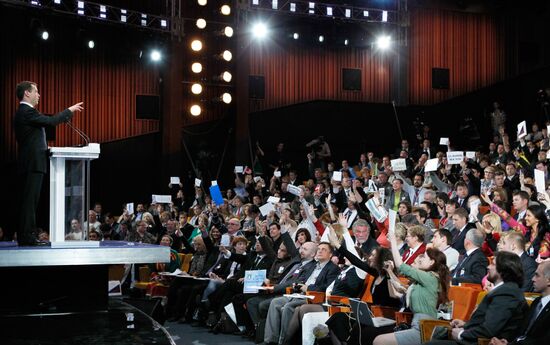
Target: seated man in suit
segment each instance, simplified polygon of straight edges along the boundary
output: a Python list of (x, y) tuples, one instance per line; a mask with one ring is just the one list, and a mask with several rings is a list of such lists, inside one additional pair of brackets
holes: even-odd
[(511, 252), (517, 254), (520, 258), (522, 263), (524, 275), (524, 282), (522, 288), (523, 292), (531, 292), (533, 288), (533, 284), (532, 279), (537, 268), (537, 264), (534, 259), (527, 254), (524, 249), (526, 244), (525, 238), (522, 233), (511, 231), (506, 233), (500, 240), (498, 246), (498, 251), (506, 251)]
[[(287, 329), (294, 313), (296, 307), (306, 303), (306, 299), (296, 298), (291, 298), (283, 296), (272, 300), (269, 307), (266, 323), (264, 337), (264, 343), (270, 343), (283, 344)], [(331, 260), (333, 250), (331, 245), (326, 242), (321, 242), (318, 247), (315, 257), (316, 264), (314, 269), (306, 280), (299, 282), (296, 286), (303, 294), (307, 291), (315, 291), (324, 292), (329, 285), (336, 279), (340, 271), (338, 266), (334, 264)]]
[(486, 295), (472, 315), (470, 321), (455, 320), (451, 321), (452, 330), (451, 334), (453, 340), (440, 340), (432, 341), (426, 344), (433, 345), (453, 344), (470, 345), (478, 344), (478, 338), (489, 338), (498, 336), (508, 340), (514, 339), (518, 336), (521, 321), (525, 316), (528, 308), (523, 293), (520, 288), (523, 281), (523, 276), (521, 260), (516, 254), (505, 252), (499, 252), (495, 258), (495, 263), (489, 265), (488, 279), (494, 284), (494, 288)]
[(527, 317), (524, 319), (519, 336), (510, 342), (506, 339), (499, 336), (491, 339), (490, 345), (505, 345), (509, 344), (516, 345), (531, 345), (546, 344), (550, 343), (550, 333), (547, 328), (550, 322), (550, 292), (550, 262), (542, 262), (538, 267), (532, 279), (535, 292), (543, 294), (532, 303)]
[(480, 248), (484, 241), (485, 236), (482, 230), (476, 229), (472, 229), (468, 231), (464, 240), (464, 246), (466, 250), (464, 257), (459, 262), (452, 273), (452, 284), (457, 285), (460, 283), (473, 283), (480, 284), (487, 272), (488, 260)]
[(452, 218), (454, 226), (454, 228), (450, 231), (453, 236), (451, 246), (457, 250), (460, 255), (464, 255), (465, 251), (464, 243), (464, 239), (468, 231), (476, 226), (467, 222), (469, 217), (468, 212), (465, 208), (459, 208), (454, 211)]

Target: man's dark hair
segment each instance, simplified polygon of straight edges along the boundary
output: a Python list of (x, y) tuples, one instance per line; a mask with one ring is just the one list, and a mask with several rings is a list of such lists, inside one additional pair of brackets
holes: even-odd
[(516, 190), (513, 192), (513, 196), (519, 196), (520, 198), (525, 200), (529, 200), (529, 195), (526, 191), (520, 190)]
[(274, 222), (270, 224), (268, 228), (274, 225), (276, 226), (279, 231), (281, 228), (280, 224), (276, 222)]
[(501, 278), (504, 282), (513, 282), (517, 283), (520, 288), (523, 283), (523, 277), (524, 275), (523, 268), (520, 257), (517, 254), (509, 252), (501, 251), (496, 254), (495, 261), (496, 265), (496, 269), (499, 274)]
[(465, 209), (461, 207), (459, 207), (459, 208), (455, 210), (454, 215), (456, 215), (462, 218), (467, 219), (468, 219), (468, 211)]
[(424, 218), (426, 220), (428, 218), (428, 214), (426, 210), (422, 208), (418, 207), (414, 207), (416, 208), (413, 208), (412, 213), (419, 213), (417, 214), (421, 217), (419, 218)]
[(260, 212), (259, 208), (257, 207), (259, 206), (257, 206), (253, 204), (254, 205), (250, 205), (248, 210), (250, 213), (259, 214)]
[(404, 215), (401, 219), (401, 222), (407, 225), (408, 226), (416, 225), (420, 225), (415, 215), (411, 214), (406, 214), (408, 215)]
[(455, 190), (459, 187), (463, 187), (467, 188), (467, 184), (463, 181), (458, 181), (457, 183), (456, 181), (454, 188), (455, 186)]
[(448, 243), (450, 245), (452, 242), (452, 237), (453, 237), (451, 233), (448, 229), (443, 228), (441, 229), (436, 230), (436, 233), (439, 233), (440, 237), (445, 237), (447, 241), (447, 245)]
[(327, 245), (331, 253), (332, 253), (334, 249), (333, 248), (331, 244), (329, 242), (324, 241), (322, 242), (321, 243), (320, 241), (319, 246), (322, 245)]
[(20, 102), (23, 99), (25, 91), (32, 91), (32, 86), (35, 85), (35, 86), (38, 85), (34, 82), (30, 81), (22, 81), (24, 82), (20, 82), (16, 87), (16, 95)]
[(424, 181), (424, 175), (419, 173), (417, 173), (416, 175), (415, 173), (415, 178), (417, 176), (421, 177), (422, 181)]

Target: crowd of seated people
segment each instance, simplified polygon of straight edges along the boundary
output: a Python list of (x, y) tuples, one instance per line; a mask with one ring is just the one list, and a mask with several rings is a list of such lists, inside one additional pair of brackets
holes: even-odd
[[(309, 176), (298, 176), (284, 155), (284, 145), (280, 145), (275, 163), (263, 167), (261, 176), (250, 169), (235, 174), (235, 184), (223, 191), (223, 204), (217, 204), (208, 193), (208, 188), (196, 187), (194, 195), (188, 199), (178, 187), (171, 204), (137, 204), (133, 214), (125, 210), (117, 217), (102, 212), (101, 205), (96, 204), (83, 225), (73, 219), (67, 239), (83, 239), (82, 228), (87, 226), (89, 239), (108, 239), (171, 246), (171, 263), (150, 264), (151, 282), (161, 282), (167, 286), (165, 304), (168, 320), (211, 328), (215, 332), (226, 331), (226, 306), (232, 304), (238, 333), (267, 344), (287, 344), (312, 342), (339, 344), (420, 344), (422, 321), (438, 319), (440, 306), (449, 301), (449, 290), (455, 284), (488, 291), (468, 321), (451, 320), (449, 339), (432, 340), (434, 344), (445, 343), (475, 344), (480, 337), (494, 344), (544, 344), (550, 334), (540, 323), (548, 321), (550, 292), (550, 196), (547, 190), (536, 190), (535, 171), (543, 171), (545, 187), (550, 179), (547, 168), (548, 132), (533, 125), (527, 136), (513, 143), (501, 126), (487, 150), (476, 151), (474, 158), (465, 158), (458, 164), (449, 164), (446, 154), (453, 146), (434, 146), (428, 132), (416, 146), (403, 139), (394, 154), (377, 157), (372, 151), (361, 155), (356, 165), (344, 161), (340, 164), (308, 154)], [(360, 324), (348, 310), (333, 312), (327, 301), (333, 296), (360, 299), (367, 295), (369, 305), (385, 307), (393, 312), (410, 312), (410, 318), (404, 324), (378, 327)], [(265, 270), (266, 278), (258, 292), (244, 292), (245, 271)], [(173, 272), (182, 265), (179, 254), (193, 255), (183, 278), (158, 278), (161, 272)], [(305, 321), (317, 315), (328, 330), (323, 338), (315, 340)], [(391, 169), (394, 158), (405, 158), (406, 169), (398, 172)], [(426, 161), (434, 158), (438, 160), (436, 171), (426, 172)], [(541, 294), (527, 307), (525, 293)], [(385, 212), (375, 212), (368, 206), (371, 199)], [(307, 294), (324, 296), (320, 301), (296, 296)], [(388, 210), (397, 212), (396, 224), (390, 224)], [(266, 213), (261, 206), (273, 204)]]

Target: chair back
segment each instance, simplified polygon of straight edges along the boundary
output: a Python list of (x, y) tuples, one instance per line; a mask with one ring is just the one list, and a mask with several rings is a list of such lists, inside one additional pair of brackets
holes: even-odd
[(361, 301), (371, 304), (373, 302), (371, 290), (372, 290), (372, 285), (374, 282), (374, 278), (372, 275), (368, 274), (365, 278), (364, 288), (363, 292), (361, 296)]
[(481, 290), (460, 286), (451, 286), (449, 290), (448, 296), (450, 301), (453, 301), (453, 309), (452, 318), (461, 320), (468, 321), (476, 305), (478, 295), (481, 291)]

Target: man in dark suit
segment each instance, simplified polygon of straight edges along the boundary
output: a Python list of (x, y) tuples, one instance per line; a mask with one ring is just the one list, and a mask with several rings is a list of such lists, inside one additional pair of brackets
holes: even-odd
[(533, 258), (528, 255), (525, 251), (526, 240), (522, 233), (513, 231), (509, 231), (502, 236), (499, 243), (498, 248), (499, 251), (506, 251), (514, 253), (520, 257), (522, 263), (524, 275), (524, 282), (521, 289), (525, 292), (531, 292), (533, 289), (533, 283), (532, 279), (537, 268), (537, 264)]
[(431, 341), (428, 345), (451, 344), (472, 345), (477, 344), (479, 338), (488, 338), (499, 336), (508, 340), (514, 339), (519, 334), (521, 321), (525, 316), (528, 308), (523, 293), (520, 288), (523, 281), (521, 261), (516, 254), (507, 252), (498, 252), (495, 258), (495, 263), (489, 266), (488, 279), (494, 284), (494, 288), (487, 294), (473, 313), (469, 321), (455, 320), (451, 321), (452, 330), (451, 334), (453, 340)]
[[(266, 321), (264, 340), (265, 343), (276, 343), (281, 344), (285, 337), (286, 331), (294, 313), (295, 308), (307, 302), (302, 298), (291, 298), (283, 296), (272, 300), (270, 304)], [(305, 281), (302, 281), (295, 287), (300, 289), (302, 293), (309, 291), (313, 291), (324, 292), (329, 285), (337, 278), (340, 270), (331, 260), (333, 250), (330, 244), (326, 242), (321, 242), (318, 246), (317, 252), (315, 258), (316, 263), (314, 269)]]
[(47, 145), (45, 131), (45, 126), (54, 126), (67, 121), (72, 117), (74, 112), (83, 110), (82, 102), (78, 103), (51, 117), (43, 115), (35, 108), (38, 104), (40, 96), (35, 82), (23, 81), (16, 86), (16, 93), (20, 103), (14, 118), (14, 128), (19, 151), (18, 164), (18, 172), (21, 180), (19, 218), (19, 227), (17, 231), (19, 246), (38, 245), (42, 244), (37, 240), (36, 229), (36, 209), (38, 205), (43, 178), (47, 171)]
[(352, 227), (354, 237), (356, 246), (360, 247), (363, 253), (371, 253), (373, 249), (379, 246), (378, 242), (370, 235), (371, 231), (371, 227), (367, 221), (363, 219), (358, 219), (360, 220), (355, 221)]
[(468, 185), (463, 181), (458, 181), (455, 185), (456, 196), (450, 200), (458, 201), (459, 206), (465, 209), (469, 212), (468, 201), (469, 194)]
[(480, 284), (487, 271), (488, 261), (484, 254), (480, 248), (484, 240), (484, 233), (478, 229), (472, 229), (468, 231), (464, 240), (464, 245), (466, 252), (463, 258), (458, 263), (452, 274), (452, 284), (457, 285), (460, 283), (473, 283)]
[(519, 336), (509, 343), (507, 339), (503, 339), (500, 334), (491, 339), (490, 345), (505, 345), (509, 344), (516, 345), (533, 345), (546, 344), (550, 343), (550, 332), (547, 330), (550, 323), (550, 300), (550, 262), (542, 262), (538, 267), (534, 275), (532, 280), (535, 292), (543, 295), (534, 300), (527, 315), (520, 329)]
[(475, 228), (474, 224), (468, 223), (468, 212), (463, 208), (457, 208), (452, 217), (454, 227), (451, 231), (452, 239), (451, 246), (457, 250), (460, 255), (464, 255), (466, 250), (464, 246), (464, 241), (466, 234), (470, 229)]

